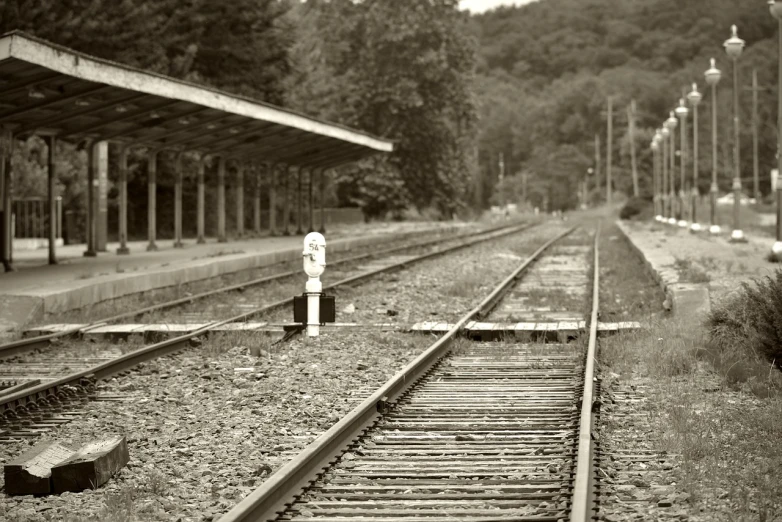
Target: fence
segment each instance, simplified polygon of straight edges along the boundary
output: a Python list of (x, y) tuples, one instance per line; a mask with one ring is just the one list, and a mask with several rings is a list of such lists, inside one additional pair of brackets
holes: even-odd
[[(49, 223), (48, 208), (48, 201), (44, 198), (21, 198), (12, 201), (12, 229), (14, 238), (48, 238), (48, 227)], [(55, 203), (55, 238), (62, 238), (62, 197), (57, 197)]]

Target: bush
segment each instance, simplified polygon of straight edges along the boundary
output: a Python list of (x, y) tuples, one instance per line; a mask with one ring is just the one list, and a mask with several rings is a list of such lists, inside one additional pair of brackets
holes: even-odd
[(653, 208), (651, 201), (638, 197), (631, 197), (621, 209), (619, 215), (620, 219), (626, 220), (635, 217), (639, 217), (643, 219), (647, 219), (652, 217)]
[(778, 391), (782, 388), (782, 375), (778, 370), (782, 365), (782, 270), (776, 269), (775, 275), (753, 280), (752, 284), (742, 283), (742, 288), (735, 294), (713, 309), (706, 322), (710, 338), (707, 357), (729, 385), (748, 383), (753, 389), (762, 385)]

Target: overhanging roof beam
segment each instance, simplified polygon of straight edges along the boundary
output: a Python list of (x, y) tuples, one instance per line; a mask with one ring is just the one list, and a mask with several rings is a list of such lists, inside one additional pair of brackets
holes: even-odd
[(122, 98), (118, 99), (71, 113), (67, 113), (32, 123), (15, 130), (16, 135), (32, 132), (37, 129), (44, 128), (64, 122), (68, 120), (85, 116), (104, 110), (108, 109), (149, 96), (145, 94), (133, 94)]
[[(197, 141), (205, 139), (205, 136), (199, 136), (195, 137), (191, 136), (187, 136), (180, 139), (167, 142), (163, 145), (168, 148), (181, 145), (185, 150), (194, 150), (204, 147)], [(218, 127), (209, 130), (209, 135), (233, 128), (262, 123), (264, 122), (257, 120), (249, 120), (251, 121), (236, 122)], [(231, 134), (227, 137), (221, 137), (215, 140), (218, 141), (222, 141), (228, 138), (237, 138), (237, 134)], [(223, 115), (223, 119), (228, 116)], [(230, 115), (234, 117), (239, 115)], [(210, 144), (210, 141), (205, 142)]]
[[(221, 114), (218, 116), (199, 121), (193, 124), (188, 124), (181, 128), (169, 130), (169, 131), (145, 138), (148, 142), (150, 140), (156, 141), (154, 140), (164, 139), (181, 134), (187, 133), (200, 128), (228, 118), (234, 115)], [(142, 140), (137, 140), (128, 144), (131, 145)], [(171, 144), (166, 143), (166, 147)]]
[(5, 86), (0, 88), (0, 93), (3, 96), (11, 96), (27, 89), (32, 86), (54, 79), (61, 75), (58, 73), (52, 73), (47, 72), (35, 75), (29, 78), (12, 82)]
[(111, 87), (104, 85), (99, 85), (77, 91), (67, 95), (61, 96), (37, 103), (18, 108), (13, 110), (0, 113), (0, 121), (36, 110), (42, 109), (47, 107), (79, 98), (90, 94), (94, 94), (101, 91), (107, 90)]
[[(167, 123), (173, 120), (189, 117), (208, 110), (207, 108), (199, 107), (199, 108), (168, 116), (155, 118), (155, 125)], [(138, 124), (143, 126), (140, 128), (128, 129), (123, 131), (119, 131), (109, 134), (103, 134), (97, 139), (104, 140), (108, 140), (134, 134), (138, 132), (142, 132), (149, 128), (140, 123)], [(131, 141), (126, 143), (126, 146), (131, 146), (151, 143), (147, 138), (133, 138)], [(158, 144), (154, 144), (153, 148), (162, 149)], [(157, 112), (153, 110), (152, 112)]]
[[(288, 144), (291, 140), (301, 144), (302, 137), (301, 132), (297, 129), (286, 127), (279, 131), (274, 133), (258, 136), (250, 142), (246, 136), (242, 143), (229, 145), (217, 149), (213, 149), (211, 153), (216, 154), (223, 153), (234, 156), (241, 155), (241, 152), (244, 148), (253, 149), (258, 146), (256, 142), (260, 141), (265, 144), (265, 149), (274, 149), (282, 144)], [(291, 134), (294, 134), (289, 138), (287, 136)], [(252, 132), (255, 133), (263, 129)]]
[[(143, 108), (136, 111), (130, 111), (109, 119), (102, 119), (98, 122), (73, 129), (69, 129), (59, 134), (59, 138), (67, 137), (76, 134), (85, 134), (90, 133), (107, 126), (116, 123), (133, 120), (144, 116), (150, 113), (181, 103), (179, 100), (166, 100), (166, 101), (151, 107)], [(127, 130), (107, 137), (102, 136), (98, 139), (110, 139), (127, 133)]]

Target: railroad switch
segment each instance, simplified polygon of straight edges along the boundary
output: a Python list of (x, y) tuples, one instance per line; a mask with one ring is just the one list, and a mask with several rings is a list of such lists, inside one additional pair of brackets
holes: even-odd
[(307, 325), (307, 336), (316, 338), (319, 334), (319, 326), (328, 322), (335, 322), (335, 297), (323, 295), (320, 277), (325, 270), (326, 262), (325, 254), (326, 244), (324, 236), (317, 232), (312, 232), (306, 235), (303, 242), (303, 268), (309, 279), (306, 284), (303, 296), (294, 296), (294, 322)]

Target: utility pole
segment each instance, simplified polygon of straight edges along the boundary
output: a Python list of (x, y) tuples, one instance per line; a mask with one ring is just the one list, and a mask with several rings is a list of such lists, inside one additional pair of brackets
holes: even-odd
[(595, 179), (595, 188), (597, 196), (598, 202), (601, 186), (600, 177), (601, 179), (601, 144), (600, 135), (598, 132), (595, 136), (595, 173), (594, 171)]
[(607, 110), (607, 143), (606, 166), (606, 204), (610, 207), (612, 203), (612, 126), (612, 121), (613, 117), (612, 112), (613, 109), (612, 104), (612, 97), (609, 95), (607, 102), (608, 103)]
[(639, 197), (639, 187), (636, 158), (635, 137), (635, 122), (636, 104), (635, 100), (631, 100), (631, 104), (627, 107), (628, 114), (629, 134), (631, 153), (631, 167), (632, 171), (633, 193), (634, 197)]

